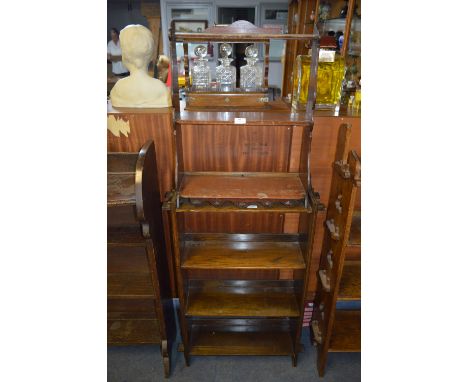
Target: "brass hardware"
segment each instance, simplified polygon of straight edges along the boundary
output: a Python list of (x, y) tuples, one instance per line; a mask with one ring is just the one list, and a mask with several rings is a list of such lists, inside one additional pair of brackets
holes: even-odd
[(230, 101), (229, 97), (225, 97), (224, 101), (227, 103), (231, 102)]
[(263, 102), (264, 103), (269, 101), (269, 98), (267, 97), (261, 97), (257, 100), (259, 100), (259, 102)]

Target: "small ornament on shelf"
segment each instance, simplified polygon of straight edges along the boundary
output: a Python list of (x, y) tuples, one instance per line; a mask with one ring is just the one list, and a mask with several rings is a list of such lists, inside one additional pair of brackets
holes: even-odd
[(236, 69), (234, 66), (230, 65), (233, 60), (232, 58), (229, 58), (229, 56), (232, 52), (232, 46), (226, 43), (222, 43), (220, 47), (220, 51), (221, 57), (219, 60), (221, 64), (216, 67), (216, 78), (219, 91), (225, 91), (227, 92), (235, 90), (236, 78)]
[(207, 48), (203, 45), (198, 45), (194, 50), (195, 56), (199, 58), (194, 62), (194, 66), (191, 68), (192, 88), (194, 90), (208, 90), (210, 86), (211, 78), (211, 74), (210, 69), (208, 65), (207, 54)]
[(261, 65), (256, 65), (258, 53), (258, 49), (253, 45), (251, 45), (246, 48), (245, 53), (247, 64), (240, 68), (240, 85), (242, 90), (247, 91), (258, 91), (262, 86), (262, 77), (263, 71)]

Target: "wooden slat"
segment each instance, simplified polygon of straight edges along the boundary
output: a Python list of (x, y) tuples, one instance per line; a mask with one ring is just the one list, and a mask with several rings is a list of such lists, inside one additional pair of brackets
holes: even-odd
[(155, 319), (157, 316), (154, 300), (148, 299), (107, 299), (107, 319)]
[(350, 246), (360, 246), (361, 244), (361, 212), (356, 210), (353, 214), (352, 222), (351, 227), (348, 244)]
[(278, 200), (299, 200), (304, 198), (306, 194), (299, 176), (248, 176), (236, 175), (232, 176), (224, 175), (191, 175), (185, 174), (180, 189), (180, 196), (190, 198), (224, 199), (261, 200), (267, 199)]
[(191, 345), (190, 354), (195, 355), (290, 355), (292, 352), (292, 340), (290, 334), (285, 331), (247, 332), (214, 331), (206, 329), (204, 330), (197, 330), (193, 331)]
[(233, 125), (235, 118), (246, 118), (246, 125), (266, 125), (270, 126), (291, 125), (311, 125), (311, 121), (304, 111), (291, 114), (291, 105), (281, 99), (268, 102), (268, 112), (256, 110), (237, 110), (221, 111), (217, 110), (195, 111), (183, 110), (176, 114), (176, 122), (181, 124), (228, 125)]
[(290, 292), (237, 293), (231, 293), (227, 291), (193, 291), (189, 292), (186, 314), (190, 316), (219, 317), (298, 317), (300, 313), (294, 293)]
[(330, 339), (329, 352), (359, 352), (361, 349), (361, 311), (351, 311), (337, 310), (335, 313), (335, 321), (332, 335)]
[(145, 246), (145, 238), (143, 237), (141, 227), (136, 225), (134, 226), (127, 226), (125, 227), (119, 226), (108, 228), (107, 235), (107, 246)]
[[(232, 214), (233, 212), (238, 213), (244, 212), (249, 213), (254, 213), (256, 212), (260, 214), (273, 213), (311, 213), (312, 211), (311, 207), (306, 207), (302, 205), (290, 207), (284, 206), (263, 207), (251, 208), (241, 208), (234, 206), (228, 206), (218, 207), (210, 205), (195, 206), (193, 205), (183, 204), (175, 211), (183, 213), (230, 213)], [(229, 227), (229, 218), (222, 222), (225, 227)], [(254, 228), (259, 230), (259, 226), (255, 225)], [(218, 226), (218, 230), (220, 230), (222, 226)], [(211, 220), (213, 220), (213, 216), (211, 216)]]
[(310, 40), (314, 37), (318, 37), (317, 35), (305, 34), (265, 34), (261, 35), (243, 34), (225, 34), (221, 35), (219, 34), (197, 33), (175, 33), (175, 40), (178, 42), (186, 41), (187, 42), (204, 42), (208, 41), (213, 42), (230, 42), (234, 41), (239, 42), (263, 42), (269, 40)]
[(107, 173), (118, 172), (135, 172), (136, 164), (138, 157), (138, 153), (119, 152), (107, 153)]
[(338, 294), (338, 300), (359, 300), (361, 297), (361, 264), (359, 261), (353, 262), (345, 262), (340, 282), (340, 286)]
[(305, 265), (299, 244), (294, 242), (232, 242), (204, 241), (198, 242), (190, 241), (185, 243), (182, 264), (182, 269), (304, 269)]
[(154, 319), (111, 319), (107, 321), (108, 345), (119, 345), (142, 344), (158, 344), (161, 342), (159, 324), (158, 320)]
[(147, 256), (145, 248), (140, 246), (122, 246), (108, 246), (107, 251), (107, 272), (111, 274), (113, 273), (117, 274), (141, 273), (147, 273), (149, 272)]
[(118, 173), (114, 174), (110, 173), (112, 174), (107, 174), (107, 206), (121, 205), (136, 204), (135, 189), (135, 173)]
[(152, 288), (151, 277), (149, 273), (108, 273), (107, 278), (107, 294), (108, 298), (154, 298), (154, 293)]

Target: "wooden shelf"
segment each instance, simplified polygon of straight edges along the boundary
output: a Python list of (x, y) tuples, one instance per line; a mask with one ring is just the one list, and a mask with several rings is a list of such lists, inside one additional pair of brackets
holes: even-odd
[(360, 261), (355, 261), (351, 262), (345, 262), (340, 282), (340, 286), (338, 294), (338, 300), (360, 300), (361, 296), (361, 265)]
[(107, 173), (107, 205), (110, 206), (136, 204), (135, 187), (135, 173)]
[(312, 213), (313, 211), (310, 206), (306, 207), (304, 204), (295, 206), (287, 206), (276, 203), (271, 207), (258, 206), (254, 208), (244, 208), (233, 206), (227, 206), (217, 207), (209, 204), (200, 206), (191, 204), (184, 203), (176, 209), (176, 212), (181, 213), (205, 213), (209, 212), (224, 213), (234, 212), (239, 213), (306, 213)]
[(107, 294), (108, 298), (154, 298), (154, 293), (153, 291), (150, 273), (108, 273), (107, 278)]
[(291, 290), (279, 291), (252, 291), (252, 289), (238, 287), (235, 294), (235, 289), (223, 288), (214, 282), (202, 290), (195, 290), (189, 289), (186, 316), (213, 317), (299, 317), (300, 313), (296, 295)]
[(286, 173), (232, 173), (228, 175), (224, 173), (185, 173), (182, 179), (180, 187), (180, 196), (185, 198), (202, 199), (256, 200), (303, 200), (306, 196), (306, 192), (298, 174)]
[(142, 231), (140, 226), (134, 226), (125, 227), (117, 226), (107, 230), (107, 246), (146, 246), (146, 239), (142, 235)]
[(329, 352), (360, 352), (361, 348), (361, 312), (358, 310), (352, 311), (336, 310), (335, 315), (334, 328), (330, 339)]
[(300, 246), (298, 242), (247, 242), (205, 241), (186, 241), (182, 254), (182, 262), (181, 267), (184, 269), (305, 269), (305, 265)]
[(352, 222), (350, 232), (348, 243), (348, 246), (360, 246), (361, 244), (361, 212), (356, 210), (353, 214)]
[(111, 319), (107, 321), (107, 341), (108, 345), (119, 345), (142, 344), (160, 344), (160, 329), (158, 320), (154, 319)]
[(292, 344), (292, 340), (289, 332), (283, 331), (276, 331), (254, 332), (249, 331), (237, 332), (210, 330), (206, 328), (202, 330), (193, 330), (192, 335), (190, 354), (195, 355), (289, 355), (293, 353)]

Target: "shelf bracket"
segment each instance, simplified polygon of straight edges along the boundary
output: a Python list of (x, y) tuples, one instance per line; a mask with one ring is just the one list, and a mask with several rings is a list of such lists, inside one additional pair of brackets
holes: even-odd
[(336, 163), (335, 161), (335, 168), (338, 173), (342, 178), (347, 179), (351, 178), (351, 174), (349, 166), (350, 165), (341, 161), (337, 161)]
[(330, 292), (330, 279), (328, 275), (326, 270), (319, 270), (319, 275), (321, 283), (323, 288), (326, 292)]
[(314, 320), (311, 323), (312, 332), (313, 332), (314, 339), (317, 343), (322, 344), (322, 337), (318, 321)]
[(339, 240), (340, 239), (339, 228), (337, 225), (336, 227), (333, 219), (331, 219), (326, 221), (326, 225), (331, 235), (332, 239), (337, 240)]
[(333, 255), (333, 251), (330, 249), (327, 254), (327, 261), (329, 270), (331, 271), (333, 267), (333, 261), (332, 257)]
[(338, 195), (336, 202), (335, 200), (335, 204), (336, 210), (337, 210), (339, 214), (341, 214), (343, 209), (342, 208), (341, 202), (342, 198), (342, 194)]

